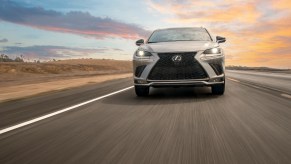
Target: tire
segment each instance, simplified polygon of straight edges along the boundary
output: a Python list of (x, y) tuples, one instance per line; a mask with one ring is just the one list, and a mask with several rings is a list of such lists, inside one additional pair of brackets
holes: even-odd
[(225, 90), (225, 82), (222, 84), (214, 85), (211, 87), (212, 91), (212, 94), (217, 95), (223, 95)]
[(138, 97), (144, 97), (149, 95), (149, 87), (143, 86), (135, 86), (135, 92)]

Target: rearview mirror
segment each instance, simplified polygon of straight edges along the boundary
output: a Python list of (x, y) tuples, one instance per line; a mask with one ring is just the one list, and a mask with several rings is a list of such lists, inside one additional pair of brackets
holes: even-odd
[(136, 41), (136, 45), (139, 46), (143, 44), (144, 44), (144, 39), (141, 39)]
[(216, 42), (221, 43), (222, 43), (226, 42), (226, 38), (225, 37), (217, 36), (216, 37)]

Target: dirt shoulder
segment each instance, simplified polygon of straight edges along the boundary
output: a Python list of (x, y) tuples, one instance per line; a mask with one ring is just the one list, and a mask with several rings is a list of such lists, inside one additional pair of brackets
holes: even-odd
[(1, 92), (0, 95), (0, 102), (28, 97), (31, 96), (46, 92), (57, 91), (72, 88), (90, 84), (99, 83), (110, 80), (124, 78), (131, 77), (133, 73), (126, 73), (124, 74), (105, 75), (101, 75), (90, 77), (86, 77), (80, 78), (59, 80), (47, 82), (41, 82), (37, 83), (20, 85), (4, 87), (0, 87)]
[(110, 80), (131, 77), (132, 75), (132, 65), (130, 61), (107, 60), (97, 59), (75, 59), (73, 60), (69, 60), (45, 63), (0, 63), (0, 102), (18, 99), (27, 97), (47, 92), (56, 91), (77, 87), (90, 84), (99, 83)]

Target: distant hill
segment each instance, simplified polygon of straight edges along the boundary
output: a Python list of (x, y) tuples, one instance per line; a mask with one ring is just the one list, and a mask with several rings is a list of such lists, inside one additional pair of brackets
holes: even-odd
[(262, 71), (291, 71), (290, 69), (281, 69), (277, 68), (261, 67), (255, 67), (239, 66), (234, 66), (230, 65), (232, 66), (226, 66), (226, 69), (229, 70), (247, 70)]

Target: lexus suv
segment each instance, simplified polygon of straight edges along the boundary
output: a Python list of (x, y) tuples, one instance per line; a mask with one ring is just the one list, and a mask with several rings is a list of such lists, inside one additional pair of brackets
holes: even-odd
[(171, 28), (155, 30), (151, 35), (146, 42), (142, 39), (135, 42), (138, 47), (133, 56), (133, 67), (135, 91), (137, 96), (148, 96), (150, 87), (170, 87), (193, 86), (211, 86), (212, 94), (223, 95), (225, 88), (225, 80), (224, 53), (219, 44), (225, 42), (225, 38), (220, 36), (212, 37), (206, 28), (198, 27), (191, 28)]

